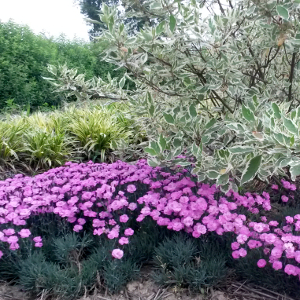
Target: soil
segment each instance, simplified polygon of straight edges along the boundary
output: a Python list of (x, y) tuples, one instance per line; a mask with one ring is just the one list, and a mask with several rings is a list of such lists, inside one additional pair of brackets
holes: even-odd
[[(93, 295), (87, 295), (77, 300), (298, 300), (265, 289), (260, 287), (255, 287), (244, 282), (238, 282), (236, 281), (228, 282), (219, 289), (210, 289), (203, 291), (203, 294), (199, 293), (192, 293), (187, 289), (183, 289), (176, 287), (170, 287), (162, 288), (149, 279), (149, 270), (143, 269), (141, 272), (139, 279), (131, 282), (118, 294), (111, 295), (107, 292), (100, 292), (95, 290)], [(0, 300), (50, 300), (44, 294), (37, 298), (30, 296), (21, 290), (21, 287), (16, 285), (12, 286), (7, 283), (3, 282), (0, 285)], [(52, 298), (51, 300), (58, 300)]]

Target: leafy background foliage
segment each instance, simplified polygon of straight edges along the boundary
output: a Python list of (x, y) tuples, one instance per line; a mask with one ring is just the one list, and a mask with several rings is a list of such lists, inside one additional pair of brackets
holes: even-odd
[(71, 68), (76, 67), (80, 72), (84, 72), (89, 79), (95, 76), (106, 78), (108, 72), (115, 76), (121, 76), (125, 72), (121, 70), (115, 71), (113, 65), (104, 62), (99, 59), (101, 51), (106, 47), (106, 43), (87, 43), (80, 40), (69, 41), (63, 35), (58, 38), (47, 38), (42, 35), (35, 35), (28, 27), (24, 26), (18, 25), (10, 21), (6, 23), (0, 23), (0, 50), (1, 54), (0, 65), (0, 85), (1, 89), (0, 98), (0, 110), (6, 108), (10, 108), (16, 105), (23, 107), (30, 106), (30, 109), (35, 109), (46, 105), (46, 107), (57, 106), (65, 99), (62, 95), (54, 94), (53, 89), (49, 82), (45, 81), (42, 77), (48, 77), (47, 64), (66, 64)]

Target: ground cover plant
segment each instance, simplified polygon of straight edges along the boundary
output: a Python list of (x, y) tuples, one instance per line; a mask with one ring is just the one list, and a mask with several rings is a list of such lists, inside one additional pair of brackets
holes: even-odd
[[(214, 185), (199, 182), (187, 169), (171, 170), (149, 166), (146, 160), (140, 160), (135, 165), (119, 161), (112, 164), (86, 163), (77, 163), (69, 162), (65, 165), (32, 177), (21, 175), (0, 182), (1, 263), (0, 274), (3, 278), (17, 280), (28, 290), (34, 293), (46, 291), (53, 295), (67, 298), (71, 295), (82, 295), (83, 291), (95, 287), (95, 277), (113, 292), (117, 291), (135, 275), (142, 263), (154, 260), (157, 270), (153, 276), (157, 282), (172, 283), (199, 291), (205, 287), (217, 284), (226, 274), (228, 267), (235, 265), (234, 260), (239, 260), (250, 268), (250, 261), (257, 274), (259, 268), (271, 268), (277, 275), (268, 279), (273, 285), (278, 277), (292, 287), (290, 294), (296, 293), (299, 286), (299, 264), (298, 260), (299, 244), (298, 210), (294, 209), (292, 214), (277, 220), (273, 219), (272, 206), (281, 206), (287, 210), (297, 202), (298, 194), (295, 184), (283, 180), (281, 187), (273, 185), (269, 192), (239, 194), (233, 190), (225, 194)], [(173, 237), (172, 232), (183, 233)], [(214, 260), (211, 255), (219, 256)], [(183, 262), (180, 266), (176, 262)], [(35, 268), (38, 261), (39, 268)], [(48, 278), (41, 282), (41, 278)]]

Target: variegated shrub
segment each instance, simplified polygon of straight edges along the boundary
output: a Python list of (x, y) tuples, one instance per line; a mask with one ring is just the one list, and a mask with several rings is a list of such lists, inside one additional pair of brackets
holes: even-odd
[[(145, 150), (149, 155), (149, 165), (170, 164), (190, 165), (191, 161), (176, 157), (182, 153), (195, 158), (193, 173), (197, 174), (200, 180), (207, 178), (214, 179), (225, 190), (236, 187), (252, 180), (255, 176), (262, 180), (267, 180), (271, 174), (284, 174), (283, 167), (289, 167), (292, 180), (300, 173), (299, 142), (299, 128), (300, 60), (299, 49), (300, 45), (299, 0), (288, 1), (274, 0), (267, 1), (245, 0), (228, 1), (212, 0), (205, 1), (193, 0), (182, 1), (172, 0), (145, 0), (136, 5), (134, 0), (125, 0), (125, 7), (131, 6), (130, 14), (138, 17), (147, 16), (150, 24), (138, 32), (128, 31), (122, 19), (130, 16), (118, 13), (117, 8), (104, 5), (100, 17), (107, 26), (107, 30), (102, 32), (99, 38), (107, 40), (110, 44), (104, 59), (128, 70), (127, 74), (116, 84), (89, 82), (88, 94), (104, 95), (113, 99), (127, 99), (131, 104), (139, 122), (143, 124), (150, 140), (149, 146)], [(136, 83), (136, 90), (129, 92), (123, 89), (126, 77)], [(61, 89), (74, 91), (74, 84), (70, 85), (68, 81), (57, 80)], [(82, 77), (77, 76), (73, 80), (82, 81)]]

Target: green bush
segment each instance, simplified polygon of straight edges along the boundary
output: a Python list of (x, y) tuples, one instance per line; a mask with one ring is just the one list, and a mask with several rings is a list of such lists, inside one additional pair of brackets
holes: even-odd
[(116, 70), (112, 64), (100, 61), (99, 53), (107, 46), (100, 41), (96, 43), (89, 43), (79, 40), (68, 40), (63, 35), (58, 38), (47, 38), (42, 35), (37, 35), (32, 32), (29, 27), (15, 24), (11, 21), (4, 23), (0, 22), (0, 110), (19, 107), (34, 110), (38, 107), (44, 107), (59, 106), (64, 98), (63, 96), (53, 93), (53, 88), (49, 82), (43, 79), (43, 77), (48, 77), (47, 64), (66, 64), (71, 67), (77, 68), (81, 72), (85, 73), (88, 79), (97, 76), (106, 78), (108, 72), (114, 77), (123, 75), (124, 70), (120, 69)]

